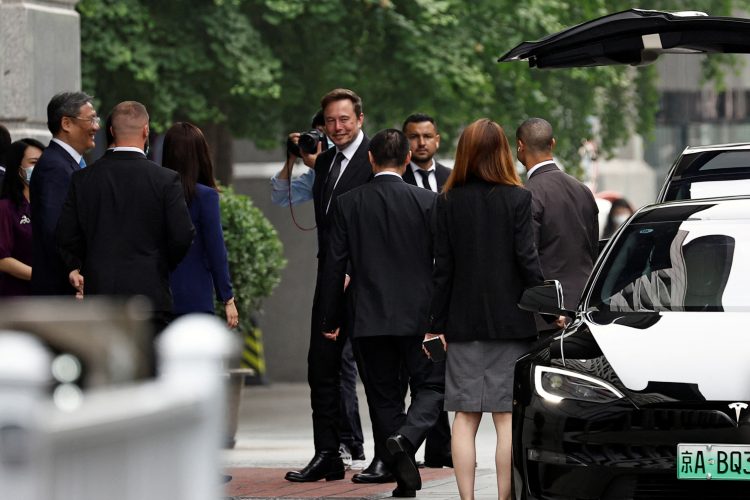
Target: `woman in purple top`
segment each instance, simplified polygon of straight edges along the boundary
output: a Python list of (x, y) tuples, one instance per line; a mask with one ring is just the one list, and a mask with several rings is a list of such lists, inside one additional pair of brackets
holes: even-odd
[(8, 296), (31, 295), (30, 282), (32, 270), (32, 231), (29, 200), (29, 181), (34, 167), (45, 147), (38, 141), (28, 138), (13, 142), (7, 150), (5, 160), (6, 171), (0, 191), (0, 296)]
[(191, 218), (196, 230), (196, 236), (186, 257), (170, 275), (170, 286), (172, 290), (175, 314), (180, 315), (197, 312), (214, 314), (213, 290), (224, 305), (228, 326), (233, 329), (238, 323), (238, 314), (234, 299), (229, 273), (226, 248), (224, 242), (220, 216), (219, 195), (213, 175), (213, 167), (206, 141), (200, 129), (190, 123), (178, 122), (167, 131), (163, 145), (163, 166), (177, 171), (180, 175)]

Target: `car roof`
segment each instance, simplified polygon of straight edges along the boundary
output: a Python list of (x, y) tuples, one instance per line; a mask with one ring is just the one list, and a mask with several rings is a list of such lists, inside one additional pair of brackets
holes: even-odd
[(631, 9), (605, 16), (566, 29), (534, 42), (522, 42), (497, 60), (501, 62), (526, 60), (531, 67), (546, 68), (564, 68), (623, 64), (638, 65), (651, 63), (664, 53), (750, 53), (750, 19), (727, 17), (713, 17), (697, 11), (679, 12), (669, 12), (650, 10)]
[(631, 220), (630, 224), (672, 221), (697, 220), (750, 220), (750, 195), (673, 201), (648, 205), (638, 210)]
[(725, 151), (729, 151), (750, 150), (750, 143), (729, 143), (725, 144), (702, 145), (692, 146), (688, 146), (684, 149), (682, 154), (693, 154), (706, 152)]

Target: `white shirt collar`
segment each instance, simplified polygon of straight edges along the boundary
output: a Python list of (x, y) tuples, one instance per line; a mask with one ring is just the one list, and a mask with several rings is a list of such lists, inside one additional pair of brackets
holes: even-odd
[(379, 172), (373, 177), (377, 177), (383, 175), (390, 175), (395, 176), (401, 178), (401, 177), (398, 173), (390, 171), (381, 171), (383, 172)]
[(343, 150), (338, 151), (345, 156), (348, 162), (353, 156), (361, 144), (364, 138), (364, 134), (360, 128), (357, 136), (353, 142)]
[(112, 151), (117, 152), (123, 151), (136, 152), (143, 154), (145, 157), (145, 154), (143, 150), (139, 148), (135, 147), (132, 147), (125, 146), (121, 147), (116, 147), (112, 149)]
[[(418, 170), (421, 170), (421, 167), (420, 167), (412, 161), (411, 160), (410, 165), (410, 166), (415, 175)], [(435, 166), (435, 162), (434, 157), (431, 161), (431, 165), (430, 166), (427, 170), (429, 172), (434, 171), (436, 167)]]
[(70, 154), (77, 164), (80, 164), (81, 159), (82, 155), (75, 150), (74, 148), (60, 139), (56, 138), (52, 138), (52, 141), (56, 143), (61, 146), (64, 150)]
[(527, 174), (527, 178), (530, 178), (533, 173), (541, 167), (550, 164), (555, 164), (554, 160), (547, 160), (542, 162), (538, 163), (528, 170)]

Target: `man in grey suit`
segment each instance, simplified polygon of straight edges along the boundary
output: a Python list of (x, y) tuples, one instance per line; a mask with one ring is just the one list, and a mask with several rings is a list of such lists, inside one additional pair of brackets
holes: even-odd
[[(558, 280), (562, 283), (565, 309), (575, 309), (592, 268), (598, 251), (598, 209), (591, 190), (581, 182), (560, 170), (553, 160), (553, 150), (555, 143), (552, 126), (542, 118), (529, 118), (520, 125), (516, 131), (517, 149), (517, 158), (527, 169), (527, 188), (532, 192), (532, 218), (534, 233), (544, 279)], [(560, 329), (564, 324), (561, 318), (551, 324), (537, 316), (537, 328), (541, 333)]]

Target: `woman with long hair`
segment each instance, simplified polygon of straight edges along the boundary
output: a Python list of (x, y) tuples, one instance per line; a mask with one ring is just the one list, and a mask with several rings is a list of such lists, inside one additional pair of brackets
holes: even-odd
[(467, 126), (459, 139), (454, 168), (437, 201), (437, 233), (435, 239), (434, 294), (431, 309), (433, 335), (443, 335), (447, 352), (446, 371), (445, 410), (455, 412), (452, 437), (452, 457), (461, 500), (473, 500), (476, 456), (475, 438), (483, 413), (491, 413), (497, 435), (495, 458), (499, 500), (509, 499), (511, 491), (511, 419), (514, 361), (530, 348), (536, 333), (533, 315), (518, 308), (517, 303), (525, 287), (541, 284), (543, 279), (533, 238), (531, 212), (531, 194), (521, 186), (507, 139), (501, 126), (488, 119), (480, 119)]
[(177, 122), (166, 132), (163, 144), (163, 166), (179, 173), (193, 224), (196, 230), (196, 236), (186, 257), (170, 275), (170, 284), (173, 296), (174, 307), (173, 312), (177, 315), (192, 313), (214, 313), (213, 292), (224, 305), (227, 324), (231, 329), (238, 325), (238, 315), (231, 284), (220, 215), (219, 194), (213, 174), (213, 167), (207, 143), (201, 130), (191, 123)]
[(35, 139), (27, 138), (12, 143), (7, 150), (5, 160), (6, 170), (0, 191), (0, 296), (31, 295), (30, 282), (32, 271), (32, 231), (29, 198), (29, 183), (34, 166), (44, 150), (44, 145)]

